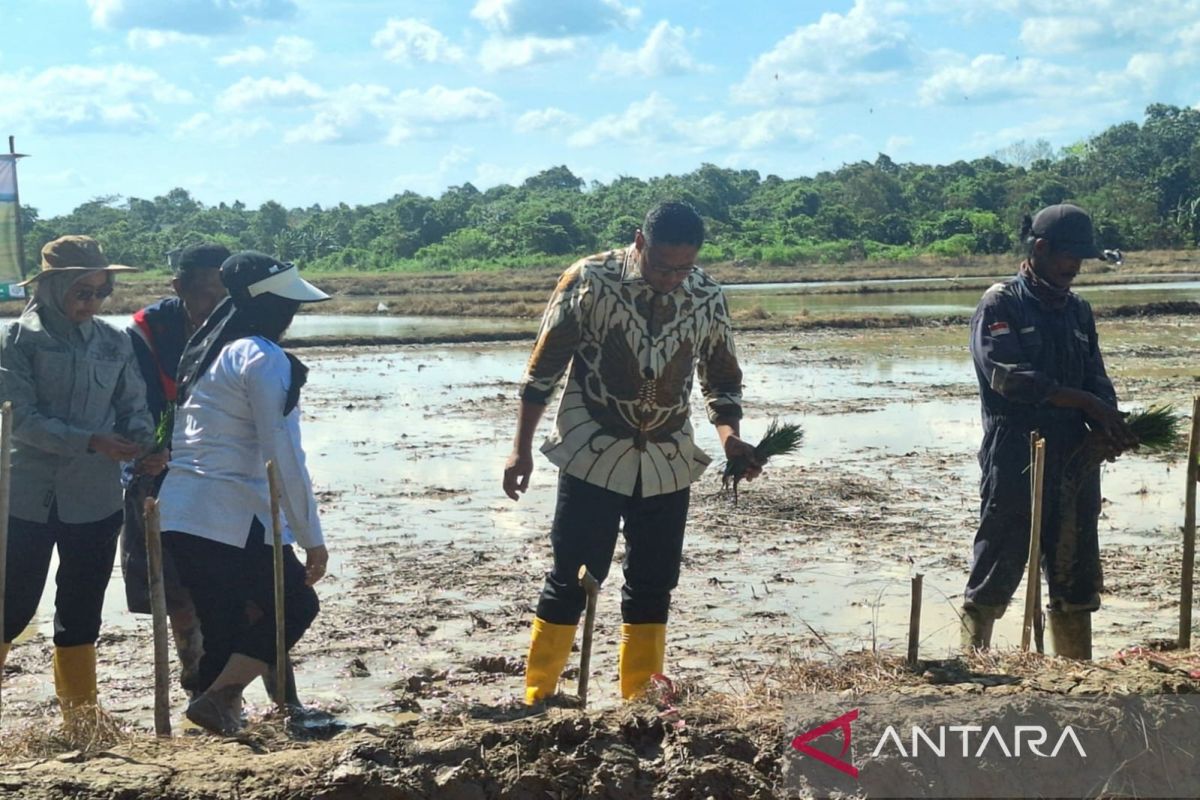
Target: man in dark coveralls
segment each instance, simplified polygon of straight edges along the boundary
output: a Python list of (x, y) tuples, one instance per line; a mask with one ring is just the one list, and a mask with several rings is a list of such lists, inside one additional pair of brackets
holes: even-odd
[(1067, 460), (1091, 430), (1103, 438), (1109, 457), (1137, 444), (1117, 407), (1115, 389), (1105, 372), (1091, 306), (1069, 290), (1084, 258), (1104, 258), (1095, 243), (1091, 218), (1076, 205), (1053, 205), (1024, 220), (1020, 236), (1028, 254), (1017, 276), (991, 287), (983, 296), (972, 319), (970, 347), (980, 388), (984, 434), (979, 456), (981, 467), (981, 515), (962, 612), (964, 647), (984, 650), (989, 646), (994, 620), (1001, 616), (1022, 579), (1028, 555), (1031, 512), (1029, 468), (1031, 431), (1037, 431), (1047, 440), (1041, 549), (1049, 596), (1048, 617), (1055, 653), (1078, 660), (1091, 658), (1091, 613), (1099, 607), (1102, 579), (1098, 540), (1098, 520), (1101, 504), (1099, 467), (1079, 477), (1079, 490), (1073, 501), (1059, 496)]

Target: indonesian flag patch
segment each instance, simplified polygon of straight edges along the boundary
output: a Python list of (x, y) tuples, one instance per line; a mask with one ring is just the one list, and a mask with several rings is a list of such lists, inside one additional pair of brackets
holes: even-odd
[(1008, 323), (1003, 321), (997, 321), (989, 325), (989, 331), (992, 336), (998, 336), (1008, 334), (1010, 333), (1010, 328)]

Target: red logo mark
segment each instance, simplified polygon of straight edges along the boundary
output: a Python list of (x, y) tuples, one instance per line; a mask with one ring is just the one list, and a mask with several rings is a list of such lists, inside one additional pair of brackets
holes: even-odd
[(793, 739), (791, 746), (796, 750), (811, 757), (852, 777), (857, 778), (860, 771), (854, 765), (812, 747), (807, 743), (835, 730), (841, 729), (843, 736), (843, 742), (840, 756), (844, 757), (848, 751), (851, 743), (851, 723), (858, 718), (860, 710), (856, 709), (811, 730), (801, 734)]

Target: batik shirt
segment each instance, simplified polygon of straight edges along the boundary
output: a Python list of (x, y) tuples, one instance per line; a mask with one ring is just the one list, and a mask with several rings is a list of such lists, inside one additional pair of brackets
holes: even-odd
[(726, 301), (719, 285), (698, 268), (671, 293), (657, 293), (642, 277), (636, 251), (631, 248), (580, 259), (563, 274), (549, 302), (522, 383), (521, 396), (524, 401), (545, 404), (569, 366), (570, 371), (558, 410), (555, 429), (541, 450), (567, 474), (625, 495), (632, 495), (640, 475), (642, 497), (683, 490), (703, 472), (711, 458), (696, 446), (689, 415), (693, 375), (698, 375), (710, 422), (740, 419), (742, 373), (736, 357)]

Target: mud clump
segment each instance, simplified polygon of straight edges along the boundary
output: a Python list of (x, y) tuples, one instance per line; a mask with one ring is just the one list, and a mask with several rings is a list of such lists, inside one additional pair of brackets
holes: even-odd
[(762, 748), (778, 749), (778, 741), (757, 742), (723, 724), (696, 729), (665, 723), (654, 708), (643, 706), (598, 714), (553, 710), (503, 724), (474, 721), (427, 720), (378, 731), (351, 731), (324, 742), (291, 743), (280, 751), (267, 751), (249, 738), (220, 741), (190, 737), (163, 742), (143, 737), (80, 760), (79, 753), (0, 766), (0, 795), (18, 798), (121, 798), (127, 800), (200, 800), (234, 798), (249, 800), (383, 798), (444, 798), (448, 800), (483, 800), (494, 798), (596, 797), (611, 798), (684, 797), (775, 798), (778, 775), (774, 760), (760, 758)]

